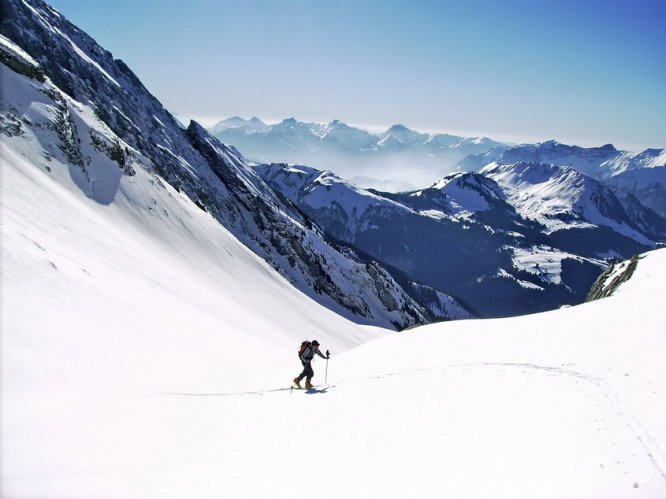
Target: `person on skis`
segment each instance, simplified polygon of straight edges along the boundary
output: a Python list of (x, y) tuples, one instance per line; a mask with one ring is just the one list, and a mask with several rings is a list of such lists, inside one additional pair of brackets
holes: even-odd
[(304, 368), (301, 374), (293, 380), (294, 384), (299, 388), (301, 388), (300, 381), (304, 378), (306, 379), (305, 388), (307, 389), (312, 388), (311, 380), (314, 374), (311, 364), (315, 354), (325, 359), (330, 358), (330, 353), (327, 351), (325, 356), (319, 349), (319, 344), (317, 340), (313, 340), (312, 342), (305, 342), (303, 343), (299, 352), (299, 358)]

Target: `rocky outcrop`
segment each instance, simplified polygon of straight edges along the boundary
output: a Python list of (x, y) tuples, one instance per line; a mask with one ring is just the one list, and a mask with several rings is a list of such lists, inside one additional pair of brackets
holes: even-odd
[(600, 275), (593, 285), (585, 301), (588, 302), (607, 297), (612, 295), (619, 287), (623, 283), (629, 280), (632, 276), (641, 258), (639, 254), (629, 260), (613, 264), (605, 271)]

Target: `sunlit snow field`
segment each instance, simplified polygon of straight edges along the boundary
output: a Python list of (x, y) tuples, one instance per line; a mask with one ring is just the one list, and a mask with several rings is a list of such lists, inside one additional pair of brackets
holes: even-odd
[[(2, 496), (16, 497), (666, 497), (666, 384), (663, 365), (666, 352), (665, 312), (662, 302), (666, 264), (666, 249), (646, 254), (634, 275), (613, 297), (577, 307), (512, 319), (448, 322), (397, 333), (358, 326), (328, 311), (301, 294), (202, 211), (170, 187), (156, 185), (145, 171), (121, 179), (114, 201), (106, 206), (83, 196), (66, 167), (53, 159), (48, 174), (33, 142), (2, 139)], [(290, 381), (301, 369), (295, 353), (301, 340), (317, 338), (333, 355), (329, 362), (315, 361), (317, 390), (289, 390)]]

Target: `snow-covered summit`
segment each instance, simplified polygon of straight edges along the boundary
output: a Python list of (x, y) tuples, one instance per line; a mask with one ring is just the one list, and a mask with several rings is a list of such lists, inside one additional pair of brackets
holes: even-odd
[(396, 124), (387, 129), (384, 133), (380, 135), (381, 139), (381, 142), (385, 142), (390, 137), (396, 141), (404, 145), (409, 145), (419, 141), (422, 143), (427, 141), (425, 135), (409, 128), (402, 124)]
[[(492, 163), (482, 169), (481, 173), (496, 181), (505, 191), (509, 200), (523, 217), (537, 221), (546, 227), (549, 233), (565, 230), (605, 227), (644, 245), (654, 247), (654, 238), (663, 238), (662, 228), (657, 227), (655, 231), (639, 224), (635, 212), (623, 203), (626, 198), (622, 196), (618, 197), (612, 190), (600, 182), (569, 167), (563, 167), (550, 164), (521, 162), (514, 164)], [(646, 216), (650, 216), (647, 210), (638, 204), (640, 211)]]
[(238, 116), (235, 116), (221, 121), (211, 127), (210, 132), (214, 135), (229, 129), (240, 128), (247, 130), (252, 130), (256, 131), (265, 128), (267, 125), (257, 117), (253, 117), (248, 120)]
[[(453, 174), (443, 178), (433, 184), (430, 188), (440, 190), (450, 198), (452, 202), (457, 208), (471, 213), (488, 210), (493, 205), (499, 202), (504, 202), (505, 194), (497, 184), (492, 180), (484, 176), (473, 172)], [(419, 192), (412, 194), (417, 196)]]
[(334, 120), (329, 123), (318, 128), (313, 132), (325, 143), (334, 143), (335, 146), (343, 150), (363, 150), (372, 147), (376, 139), (374, 135), (362, 129), (350, 126), (339, 120)]

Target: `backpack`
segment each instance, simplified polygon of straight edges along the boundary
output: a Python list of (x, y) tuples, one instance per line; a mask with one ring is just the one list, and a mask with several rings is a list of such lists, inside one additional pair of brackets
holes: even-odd
[(303, 341), (298, 352), (299, 358), (300, 359), (303, 354), (308, 347), (311, 347), (311, 342), (306, 340), (307, 341)]

